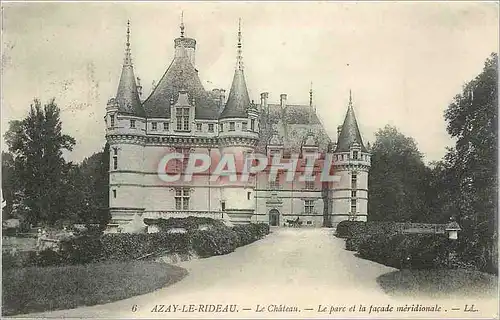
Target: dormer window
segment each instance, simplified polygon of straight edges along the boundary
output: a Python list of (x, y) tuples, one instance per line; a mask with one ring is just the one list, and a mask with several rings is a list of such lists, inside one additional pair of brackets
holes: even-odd
[(223, 125), (221, 122), (219, 125), (219, 132), (223, 132)]
[(152, 130), (155, 131), (157, 130), (157, 122), (152, 122)]
[(136, 128), (135, 121), (136, 120), (132, 119), (130, 121), (130, 128)]
[(165, 122), (163, 123), (164, 131), (169, 131), (169, 123), (168, 122)]
[(243, 122), (242, 125), (242, 131), (247, 131), (247, 122)]
[(229, 131), (235, 131), (235, 122), (231, 122), (230, 121), (229, 126), (230, 124)]
[(358, 159), (358, 151), (353, 151), (353, 159), (356, 160)]
[(213, 133), (214, 131), (214, 124), (208, 124), (208, 132), (209, 132)]
[(188, 131), (190, 130), (189, 125), (189, 107), (184, 107), (180, 108), (176, 108), (176, 130), (181, 131)]
[(114, 127), (115, 125), (115, 117), (114, 115), (110, 115), (110, 127)]
[(196, 125), (197, 127), (197, 131), (201, 132), (202, 130), (202, 124), (201, 123), (197, 123)]

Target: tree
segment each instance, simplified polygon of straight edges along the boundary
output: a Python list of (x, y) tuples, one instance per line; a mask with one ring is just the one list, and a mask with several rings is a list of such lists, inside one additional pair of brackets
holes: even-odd
[(369, 174), (370, 195), (368, 204), (369, 208), (369, 219), (375, 221), (425, 221), (429, 215), (429, 211), (426, 201), (427, 196), (426, 192), (430, 175), (430, 171), (422, 161), (422, 155), (413, 139), (405, 136), (394, 127), (388, 125), (376, 132), (376, 140), (371, 148), (372, 156), (371, 161), (372, 165)]
[(13, 209), (15, 195), (19, 190), (19, 186), (16, 179), (15, 174), (15, 170), (14, 157), (10, 153), (2, 151), (2, 199), (7, 204), (2, 209), (2, 216), (3, 220), (8, 219), (10, 216)]
[[(445, 112), (445, 118), (448, 123), (447, 129), (449, 134), (456, 139), (456, 144), (454, 149), (449, 150), (444, 161), (447, 175), (454, 178), (452, 183), (453, 187), (451, 191), (454, 196), (442, 206), (454, 207), (456, 217), (463, 229), (461, 233), (464, 245), (463, 251), (471, 254), (471, 259), (477, 260), (478, 256), (474, 256), (474, 252), (479, 254), (479, 258), (492, 261), (491, 254), (495, 249), (497, 233), (498, 213), (497, 209), (498, 189), (497, 173), (498, 109), (497, 85), (498, 81), (498, 55), (494, 52), (486, 61), (482, 72), (474, 79), (466, 84), (462, 92), (455, 97)], [(487, 264), (487, 260), (482, 263)]]
[(65, 161), (62, 155), (63, 149), (71, 151), (76, 141), (70, 136), (62, 134), (61, 123), (59, 115), (60, 111), (53, 99), (42, 107), (41, 102), (35, 99), (26, 118), (21, 121), (12, 121), (5, 137), (9, 150), (13, 154), (16, 174), (20, 184), (20, 192), (23, 196), (23, 202), (29, 210), (25, 213), (25, 222), (36, 224), (40, 222), (52, 225), (66, 214), (65, 200), (67, 196), (64, 182), (64, 178), (70, 167)]

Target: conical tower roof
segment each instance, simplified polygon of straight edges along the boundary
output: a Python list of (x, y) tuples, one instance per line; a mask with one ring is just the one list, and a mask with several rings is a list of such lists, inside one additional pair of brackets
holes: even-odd
[(227, 118), (248, 118), (247, 109), (250, 105), (250, 101), (244, 75), (243, 66), (242, 56), (241, 29), (241, 19), (240, 21), (238, 33), (238, 37), (237, 64), (227, 102), (225, 107), (219, 117), (220, 119)]
[(136, 115), (141, 117), (145, 115), (139, 96), (136, 83), (131, 56), (130, 41), (130, 22), (127, 22), (127, 38), (126, 43), (125, 56), (120, 79), (117, 91), (116, 98), (119, 112)]
[(335, 152), (345, 152), (349, 151), (353, 143), (359, 143), (362, 152), (367, 152), (362, 140), (358, 125), (356, 119), (352, 103), (352, 96), (350, 93), (348, 109), (345, 118), (340, 134), (338, 138), (337, 147)]

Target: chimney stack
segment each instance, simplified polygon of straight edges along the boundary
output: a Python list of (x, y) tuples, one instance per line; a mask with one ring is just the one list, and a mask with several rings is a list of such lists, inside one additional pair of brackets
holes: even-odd
[(263, 92), (260, 94), (261, 98), (261, 108), (265, 108), (267, 107), (269, 94), (268, 92)]
[(281, 94), (280, 97), (280, 103), (281, 107), (285, 107), (286, 105), (287, 98), (287, 94)]

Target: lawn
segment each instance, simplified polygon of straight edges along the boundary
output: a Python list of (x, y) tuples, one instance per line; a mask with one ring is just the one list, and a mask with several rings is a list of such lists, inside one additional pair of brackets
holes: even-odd
[(2, 305), (2, 312), (3, 316), (52, 310), (75, 308), (81, 306), (87, 306), (111, 302), (150, 292), (172, 284), (182, 279), (187, 273), (186, 269), (162, 263), (134, 261), (136, 262), (110, 263), (96, 263), (84, 265), (77, 265), (50, 267), (33, 267), (3, 270)]
[(379, 284), (387, 294), (395, 296), (432, 297), (440, 298), (447, 297), (495, 297), (497, 293), (498, 277), (494, 275), (476, 271), (460, 269), (429, 269), (415, 270), (403, 269), (403, 270), (392, 272), (380, 276), (376, 279)]

